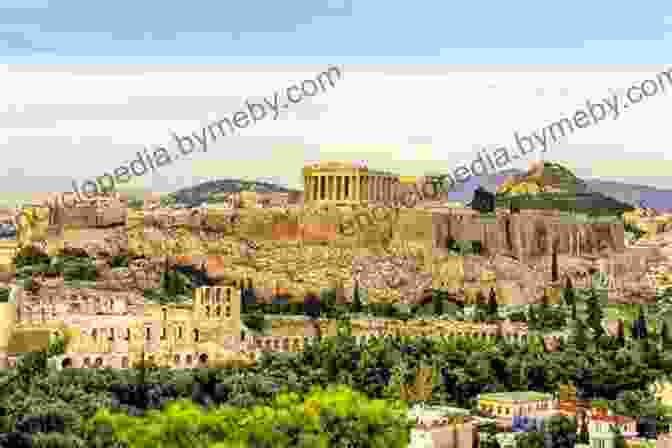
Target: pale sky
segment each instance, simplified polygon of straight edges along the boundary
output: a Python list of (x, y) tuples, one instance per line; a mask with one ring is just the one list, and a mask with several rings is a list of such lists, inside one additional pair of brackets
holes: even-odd
[[(550, 11), (532, 0), (483, 0), (478, 2), (350, 0), (316, 0), (233, 2), (210, 0), (183, 2), (117, 0), (113, 2), (62, 2), (55, 0), (3, 0), (0, 4), (0, 124), (0, 200), (28, 192), (70, 191), (73, 179), (80, 183), (128, 162), (145, 146), (172, 145), (170, 132), (191, 133), (211, 121), (232, 116), (248, 96), (262, 98), (338, 64), (345, 78), (328, 92), (285, 110), (278, 121), (264, 120), (210, 146), (208, 153), (195, 153), (133, 183), (162, 193), (217, 177), (269, 178), (293, 187), (301, 187), (300, 170), (304, 160), (333, 159), (367, 159), (371, 168), (413, 175), (451, 171), (461, 160), (470, 162), (479, 148), (512, 144), (513, 131), (530, 132), (572, 114), (588, 100), (596, 101), (664, 70), (672, 39), (672, 3), (666, 0), (650, 0), (643, 9), (628, 2), (567, 0)], [(608, 119), (587, 129), (580, 129), (547, 153), (545, 158), (564, 162), (579, 175), (672, 188), (668, 123), (670, 95), (658, 95), (631, 108), (616, 121)], [(529, 159), (515, 161), (518, 167), (527, 167)]]
[[(288, 186), (301, 188), (300, 169), (305, 161), (341, 159), (366, 160), (372, 168), (412, 175), (452, 170), (460, 162), (473, 160), (478, 149), (514, 145), (513, 132), (527, 134), (584, 107), (587, 99), (596, 102), (635, 83), (654, 78), (665, 65), (584, 67), (486, 66), (381, 66), (341, 65), (343, 78), (326, 92), (286, 109), (276, 121), (266, 118), (232, 136), (221, 137), (204, 153), (197, 152), (125, 185), (167, 192), (202, 180), (222, 177), (271, 178)], [(0, 171), (0, 190), (11, 196), (19, 192), (68, 191), (74, 178), (78, 183), (110, 171), (134, 158), (137, 151), (160, 144), (175, 152), (170, 130), (184, 136), (213, 121), (232, 116), (247, 98), (258, 99), (305, 79), (312, 79), (329, 66), (146, 66), (28, 66), (0, 65), (0, 85), (4, 86), (0, 107), (0, 147), (5, 155)], [(544, 155), (547, 160), (561, 161), (581, 176), (672, 188), (672, 156), (669, 121), (670, 95), (662, 94), (649, 98), (623, 112), (617, 120), (609, 118), (586, 129), (579, 129)], [(513, 164), (522, 169), (538, 157), (533, 154)]]

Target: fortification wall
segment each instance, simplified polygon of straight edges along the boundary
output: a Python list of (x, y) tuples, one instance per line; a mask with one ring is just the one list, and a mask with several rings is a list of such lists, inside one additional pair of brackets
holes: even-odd
[[(288, 290), (294, 297), (303, 297), (309, 291), (317, 291), (329, 287), (340, 287), (349, 298), (356, 279), (369, 293), (369, 300), (376, 302), (417, 302), (426, 290), (441, 283), (450, 283), (450, 287), (459, 289), (464, 285), (463, 260), (445, 257), (449, 239), (480, 241), (486, 253), (514, 255), (520, 260), (533, 256), (550, 256), (554, 240), (560, 253), (582, 254), (624, 250), (622, 223), (579, 223), (557, 213), (525, 211), (518, 215), (503, 213), (490, 217), (483, 217), (465, 209), (409, 209), (359, 205), (338, 207), (332, 204), (290, 208), (213, 210), (148, 213), (133, 212), (128, 219), (127, 233), (131, 252), (148, 255), (221, 256), (222, 285), (251, 280), (261, 299), (270, 298), (279, 289)], [(494, 282), (484, 290), (487, 295), (491, 286), (505, 297), (504, 303), (520, 303), (523, 296), (537, 297), (519, 283)], [(369, 266), (376, 266), (377, 275), (367, 275)], [(474, 296), (482, 285), (469, 289)], [(533, 286), (541, 291), (540, 279)]]

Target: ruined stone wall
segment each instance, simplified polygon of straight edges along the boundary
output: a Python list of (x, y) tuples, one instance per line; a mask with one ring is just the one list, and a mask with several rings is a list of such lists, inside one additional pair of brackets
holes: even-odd
[(624, 240), (624, 228), (622, 223), (579, 222), (556, 211), (524, 210), (518, 214), (498, 213), (496, 217), (482, 217), (477, 214), (445, 210), (436, 212), (434, 216), (435, 223), (434, 242), (437, 247), (446, 247), (447, 239), (480, 241), (488, 253), (501, 253), (511, 254), (522, 260), (530, 256), (551, 255), (553, 242), (559, 240), (558, 254), (578, 253), (585, 254), (596, 254), (605, 249), (612, 251), (621, 252), (625, 249)]
[[(405, 322), (392, 319), (376, 318), (368, 319), (352, 319), (352, 334), (357, 337), (380, 336), (390, 335), (425, 336), (435, 337), (442, 336), (456, 336), (460, 335), (477, 338), (494, 337), (500, 328), (504, 336), (517, 338), (528, 335), (527, 324), (518, 322), (481, 323), (461, 321), (430, 319), (411, 319)], [(279, 337), (310, 337), (315, 336), (311, 322), (303, 319), (277, 317), (272, 320), (272, 335)], [(337, 334), (336, 321), (332, 319), (320, 319), (319, 323), (323, 336), (333, 336)]]
[[(463, 288), (466, 275), (458, 271), (448, 278), (434, 278), (454, 269), (454, 261), (444, 257), (448, 239), (481, 241), (487, 253), (512, 255), (523, 261), (529, 256), (550, 256), (553, 241), (557, 239), (559, 253), (598, 253), (602, 251), (623, 251), (623, 225), (607, 223), (573, 223), (556, 213), (525, 211), (518, 215), (503, 213), (484, 218), (468, 210), (410, 209), (359, 205), (344, 207), (327, 204), (296, 207), (264, 209), (213, 210), (143, 213), (134, 212), (129, 216), (127, 229), (129, 249), (132, 253), (151, 255), (220, 256), (222, 265), (221, 284), (238, 284), (251, 280), (261, 300), (268, 300), (279, 290), (287, 290), (292, 296), (301, 298), (309, 291), (318, 291), (331, 287), (341, 287), (346, 297), (350, 297), (356, 279), (366, 291), (371, 302), (417, 302), (432, 285), (448, 279), (454, 289)], [(499, 277), (491, 286), (505, 297), (504, 303), (527, 303), (526, 297), (537, 297), (547, 279), (530, 271), (534, 279), (516, 279)], [(511, 283), (500, 283), (500, 279)]]

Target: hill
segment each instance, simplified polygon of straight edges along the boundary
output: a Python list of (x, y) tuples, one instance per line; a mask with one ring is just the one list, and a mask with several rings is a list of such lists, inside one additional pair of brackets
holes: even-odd
[[(672, 191), (660, 189), (654, 187), (611, 181), (605, 181), (597, 179), (582, 179), (577, 177), (570, 171), (558, 164), (550, 164), (547, 175), (549, 184), (561, 191), (568, 192), (573, 189), (582, 199), (585, 205), (590, 203), (590, 194), (599, 200), (612, 200), (629, 206), (638, 207), (642, 203), (647, 207), (662, 211), (672, 208)], [(472, 199), (474, 190), (480, 186), (491, 192), (495, 192), (504, 184), (513, 178), (524, 179), (529, 170), (525, 171), (514, 169), (509, 169), (499, 173), (471, 178), (454, 191), (448, 193), (449, 200), (456, 201), (468, 202)]]
[(258, 192), (263, 193), (269, 193), (278, 192), (285, 193), (298, 191), (281, 186), (271, 182), (253, 181), (249, 181), (238, 179), (225, 178), (206, 182), (190, 187), (182, 189), (170, 194), (177, 204), (182, 204), (188, 207), (195, 207), (205, 202), (211, 197), (225, 193), (239, 193), (239, 192), (253, 189)]

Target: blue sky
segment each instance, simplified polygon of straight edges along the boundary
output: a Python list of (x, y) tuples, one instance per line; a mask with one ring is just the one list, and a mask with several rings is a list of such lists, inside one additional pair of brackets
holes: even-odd
[(669, 52), (672, 23), (672, 3), (668, 1), (629, 2), (612, 0), (547, 2), (533, 1), (384, 1), (371, 0), (251, 1), (140, 1), (118, 0), (111, 2), (86, 1), (3, 0), (0, 4), (0, 54), (4, 63), (211, 63), (335, 63), (427, 64), (431, 63), (486, 64), (637, 64), (662, 63)]
[[(79, 183), (130, 163), (143, 148), (161, 146), (175, 150), (172, 131), (186, 135), (236, 111), (250, 98), (261, 98), (310, 78), (335, 64), (344, 71), (343, 81), (325, 94), (305, 99), (275, 121), (270, 119), (216, 144), (216, 148), (133, 180), (129, 186), (167, 193), (214, 177), (277, 178), (279, 183), (301, 189), (300, 167), (307, 160), (330, 159), (367, 160), (371, 168), (411, 175), (452, 171), (459, 163), (471, 162), (481, 148), (512, 145), (512, 132), (529, 132), (574, 112), (588, 100), (598, 101), (667, 69), (672, 31), (672, 2), (565, 1), (561, 2), (507, 1), (456, 2), (351, 0), (274, 1), (90, 1), (0, 0), (0, 154), (0, 200), (36, 193), (71, 190), (73, 181)], [(671, 97), (668, 93), (652, 97), (620, 118), (570, 136), (544, 157), (564, 163), (580, 176), (672, 188), (669, 114)], [(532, 160), (520, 159), (515, 167), (525, 169)]]

